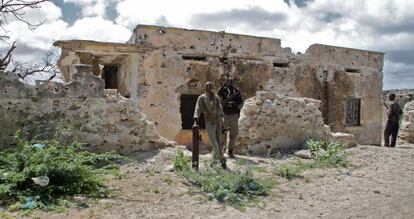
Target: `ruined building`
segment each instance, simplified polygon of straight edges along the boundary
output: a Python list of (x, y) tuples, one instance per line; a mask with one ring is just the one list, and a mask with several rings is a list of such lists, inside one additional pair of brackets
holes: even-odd
[(324, 123), (328, 125), (333, 132), (344, 132), (354, 134), (359, 144), (381, 145), (382, 83), (383, 53), (317, 44), (311, 45), (305, 54), (292, 54), (289, 49), (283, 48), (279, 39), (234, 34), (222, 32), (216, 32), (138, 25), (127, 43), (113, 43), (78, 40), (58, 41), (53, 44), (63, 49), (59, 64), (65, 82), (70, 82), (73, 78), (75, 64), (91, 64), (93, 74), (105, 80), (105, 89), (109, 89), (137, 103), (138, 110), (154, 123), (160, 136), (185, 144), (190, 142), (193, 110), (197, 98), (203, 91), (205, 81), (213, 81), (217, 89), (224, 74), (232, 74), (245, 99), (255, 96), (257, 91), (266, 91), (292, 97), (304, 97), (320, 100), (319, 109), (322, 113)]

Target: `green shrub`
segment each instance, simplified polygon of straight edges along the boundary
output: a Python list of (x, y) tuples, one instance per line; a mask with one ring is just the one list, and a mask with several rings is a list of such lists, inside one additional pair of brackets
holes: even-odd
[(280, 176), (289, 179), (300, 177), (302, 173), (306, 170), (314, 168), (324, 168), (345, 166), (349, 165), (343, 145), (337, 143), (310, 139), (307, 141), (307, 145), (311, 153), (312, 157), (312, 161), (307, 163), (299, 162), (293, 164), (281, 165), (275, 169), (275, 173)]
[(178, 151), (174, 160), (174, 167), (180, 167), (175, 169), (177, 173), (187, 179), (192, 184), (198, 187), (204, 192), (212, 194), (217, 201), (230, 204), (232, 206), (237, 207), (241, 207), (245, 205), (250, 201), (260, 196), (267, 196), (275, 184), (275, 181), (268, 179), (260, 179), (254, 178), (251, 169), (233, 171), (225, 170), (221, 168), (220, 164), (213, 162), (205, 164), (203, 169), (198, 172), (190, 168), (189, 158), (184, 156), (182, 151)]
[(280, 176), (285, 178), (290, 179), (298, 177), (300, 177), (300, 175), (304, 169), (300, 168), (300, 165), (295, 165), (283, 164), (285, 165), (281, 165), (276, 168), (276, 174)]
[(190, 157), (184, 155), (184, 153), (182, 150), (178, 150), (175, 157), (174, 156), (173, 163), (174, 169), (177, 171), (186, 171), (190, 170)]
[[(24, 205), (30, 197), (36, 203), (35, 207), (43, 207), (57, 203), (61, 201), (59, 197), (70, 195), (81, 194), (90, 197), (98, 197), (107, 196), (110, 192), (104, 184), (103, 179), (99, 173), (115, 160), (120, 159), (119, 155), (112, 153), (107, 153), (97, 154), (81, 150), (83, 145), (76, 143), (68, 145), (62, 145), (58, 142), (54, 140), (40, 140), (28, 141), (22, 138), (20, 132), (16, 132), (16, 145), (10, 148), (0, 152), (0, 202), (4, 204), (19, 202)], [(45, 177), (50, 180), (46, 186), (36, 185), (32, 179), (36, 177)]]
[(318, 166), (347, 166), (348, 162), (346, 158), (346, 154), (344, 150), (344, 146), (342, 144), (333, 142), (323, 141), (311, 139), (307, 141), (307, 145), (312, 155), (312, 159), (313, 159), (317, 162), (319, 162)]

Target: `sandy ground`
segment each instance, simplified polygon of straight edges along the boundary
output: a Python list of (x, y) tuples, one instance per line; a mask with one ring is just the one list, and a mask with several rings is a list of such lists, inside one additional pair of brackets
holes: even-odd
[[(269, 196), (263, 198), (256, 206), (247, 208), (243, 211), (216, 202), (189, 185), (185, 181), (168, 170), (172, 157), (175, 153), (175, 149), (169, 148), (156, 152), (135, 156), (136, 162), (127, 164), (122, 166), (123, 177), (109, 179), (109, 185), (115, 189), (118, 195), (113, 198), (91, 201), (87, 201), (88, 207), (72, 207), (65, 213), (52, 213), (36, 212), (30, 217), (47, 218), (106, 218), (110, 219), (119, 218), (125, 219), (132, 218), (414, 218), (414, 145), (403, 145), (396, 148), (389, 148), (370, 146), (360, 146), (347, 150), (353, 167), (334, 169), (312, 169), (305, 172), (304, 177), (287, 180), (275, 175), (273, 169), (283, 163), (291, 162), (298, 158), (282, 155), (275, 158), (266, 158), (238, 156), (238, 160), (260, 167), (260, 174), (273, 177), (278, 183)], [(229, 169), (237, 168), (236, 160), (230, 160)]]

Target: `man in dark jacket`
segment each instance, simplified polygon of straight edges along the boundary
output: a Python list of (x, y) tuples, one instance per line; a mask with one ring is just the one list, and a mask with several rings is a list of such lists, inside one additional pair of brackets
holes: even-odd
[[(217, 93), (220, 98), (224, 114), (224, 118), (223, 123), (225, 129), (228, 129), (229, 133), (229, 140), (227, 145), (228, 151), (228, 155), (230, 158), (234, 158), (233, 151), (238, 133), (238, 121), (241, 109), (243, 105), (243, 100), (240, 91), (237, 87), (233, 86), (233, 78), (229, 76), (226, 76), (224, 84), (220, 88)], [(225, 145), (227, 141), (227, 133), (225, 136)]]
[[(391, 102), (387, 115), (388, 115), (388, 118), (384, 132), (385, 147), (395, 147), (398, 133), (400, 117), (402, 113), (401, 106), (400, 108), (399, 104), (395, 101), (396, 95), (392, 93), (390, 94), (389, 95), (389, 99)], [(391, 146), (389, 143), (389, 139), (390, 135), (392, 137), (391, 142)]]

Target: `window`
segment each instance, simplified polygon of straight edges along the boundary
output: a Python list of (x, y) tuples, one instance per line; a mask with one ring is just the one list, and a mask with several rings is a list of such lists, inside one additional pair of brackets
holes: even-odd
[(207, 60), (206, 56), (186, 55), (184, 55), (182, 56), (183, 60), (199, 61), (205, 61), (203, 62), (207, 61)]
[[(193, 117), (196, 103), (199, 95), (186, 94), (182, 94), (180, 97), (180, 103), (181, 101), (180, 109), (182, 125), (182, 129), (185, 130), (191, 130), (193, 125)], [(200, 129), (205, 129), (205, 125), (203, 115), (201, 115), (199, 119), (198, 124)]]
[(289, 68), (289, 63), (273, 63), (273, 67), (284, 68)]
[(361, 70), (360, 69), (350, 68), (345, 68), (345, 71), (348, 73), (361, 73)]
[(118, 66), (116, 65), (104, 65), (102, 72), (102, 78), (104, 79), (105, 83), (105, 89), (117, 89), (118, 87)]
[(361, 99), (359, 98), (347, 98), (346, 101), (346, 125), (349, 126), (360, 126), (361, 103)]

